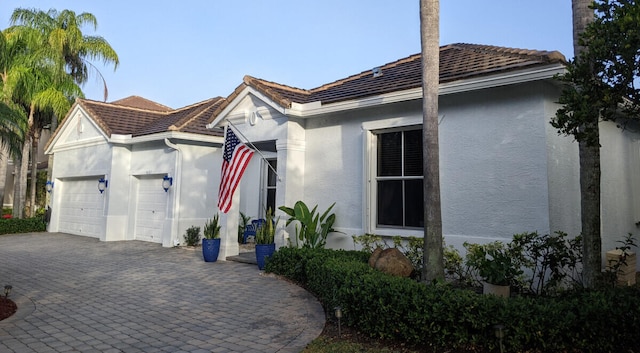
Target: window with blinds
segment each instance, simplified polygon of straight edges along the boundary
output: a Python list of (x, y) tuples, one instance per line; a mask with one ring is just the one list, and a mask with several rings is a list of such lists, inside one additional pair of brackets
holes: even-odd
[(420, 228), (424, 226), (423, 219), (423, 188), (422, 151), (422, 129), (386, 132), (377, 134), (377, 164), (376, 181), (377, 193), (377, 226), (383, 227), (406, 228)]

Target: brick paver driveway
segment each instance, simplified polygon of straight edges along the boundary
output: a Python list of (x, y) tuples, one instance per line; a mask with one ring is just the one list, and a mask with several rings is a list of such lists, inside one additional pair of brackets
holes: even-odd
[(186, 249), (163, 248), (159, 245), (137, 241), (117, 242), (101, 242), (95, 239), (58, 233), (39, 233), (0, 236), (0, 287), (10, 283), (13, 287), (11, 297), (19, 306), (18, 312), (10, 318), (0, 322), (0, 352), (289, 352), (298, 352), (321, 333), (325, 318), (320, 304), (306, 291), (284, 280), (262, 274), (255, 265), (227, 262), (205, 263), (200, 252)]

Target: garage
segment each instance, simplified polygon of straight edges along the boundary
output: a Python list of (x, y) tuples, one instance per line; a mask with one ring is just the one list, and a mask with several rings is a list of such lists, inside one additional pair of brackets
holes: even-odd
[(98, 238), (102, 235), (104, 227), (103, 221), (104, 197), (98, 190), (97, 176), (92, 178), (70, 179), (61, 179), (62, 189), (60, 207), (60, 212), (59, 231), (61, 232)]
[(162, 236), (164, 232), (164, 227), (166, 219), (166, 215), (168, 195), (162, 187), (162, 176), (145, 177), (137, 177), (137, 185), (135, 215), (135, 224), (134, 239), (144, 241), (158, 243), (162, 243)]

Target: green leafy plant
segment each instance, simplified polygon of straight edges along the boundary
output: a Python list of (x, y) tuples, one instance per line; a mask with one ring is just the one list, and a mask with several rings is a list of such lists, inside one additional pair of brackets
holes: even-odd
[(213, 217), (213, 218), (207, 221), (204, 226), (203, 230), (204, 238), (207, 239), (216, 239), (220, 237), (220, 232), (221, 226), (219, 223), (219, 215), (217, 212)]
[(303, 201), (297, 201), (293, 208), (282, 206), (278, 208), (290, 217), (286, 223), (287, 227), (291, 222), (297, 221), (300, 225), (296, 224), (296, 239), (302, 242), (302, 247), (319, 248), (323, 248), (326, 244), (326, 239), (329, 233), (334, 232), (333, 226), (336, 218), (335, 213), (329, 213), (336, 203), (334, 203), (321, 215), (316, 213), (317, 205), (310, 211), (308, 207)]
[(385, 244), (381, 236), (374, 234), (367, 233), (362, 235), (351, 235), (355, 245), (360, 245), (363, 251), (368, 253), (372, 253), (377, 247), (382, 247), (387, 244)]
[(536, 232), (530, 232), (514, 235), (509, 247), (511, 253), (521, 255), (523, 267), (527, 269), (528, 276), (523, 282), (526, 291), (538, 295), (548, 295), (556, 293), (560, 290), (569, 286), (568, 279), (575, 283), (579, 281), (577, 273), (582, 258), (581, 249), (581, 237), (567, 239), (567, 233), (558, 231), (552, 234), (541, 235)]
[(244, 232), (251, 219), (251, 217), (246, 215), (242, 212), (240, 212), (240, 216), (238, 228), (238, 243), (243, 243), (244, 241)]
[(256, 231), (256, 235), (255, 240), (256, 244), (270, 244), (274, 243), (275, 235), (275, 227), (277, 222), (274, 219), (273, 211), (269, 207), (265, 213), (264, 223), (260, 225)]
[(466, 265), (477, 270), (479, 275), (487, 282), (496, 285), (510, 285), (515, 282), (516, 277), (522, 274), (520, 255), (512, 251), (503, 243), (499, 241), (495, 241), (487, 244), (474, 244), (466, 242), (463, 244), (467, 251), (466, 258)]
[(200, 231), (200, 227), (194, 226), (192, 226), (187, 229), (185, 234), (184, 237), (185, 242), (187, 246), (195, 246), (199, 244), (201, 236)]
[(604, 278), (605, 284), (615, 286), (618, 281), (618, 275), (622, 273), (624, 268), (627, 264), (627, 259), (629, 255), (631, 255), (630, 249), (637, 246), (635, 242), (635, 239), (632, 233), (628, 233), (623, 239), (616, 242), (622, 245), (615, 248), (621, 252), (616, 259), (610, 259), (605, 274)]

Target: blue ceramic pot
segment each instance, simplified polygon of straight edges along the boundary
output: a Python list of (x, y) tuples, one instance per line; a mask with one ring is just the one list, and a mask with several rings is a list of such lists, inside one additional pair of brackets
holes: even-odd
[(220, 244), (221, 238), (215, 239), (202, 239), (202, 247), (203, 257), (205, 262), (216, 262), (219, 254)]
[(272, 256), (275, 251), (275, 243), (271, 243), (273, 244), (256, 244), (255, 247), (256, 258), (259, 269), (262, 270), (264, 269), (265, 265), (266, 258)]

